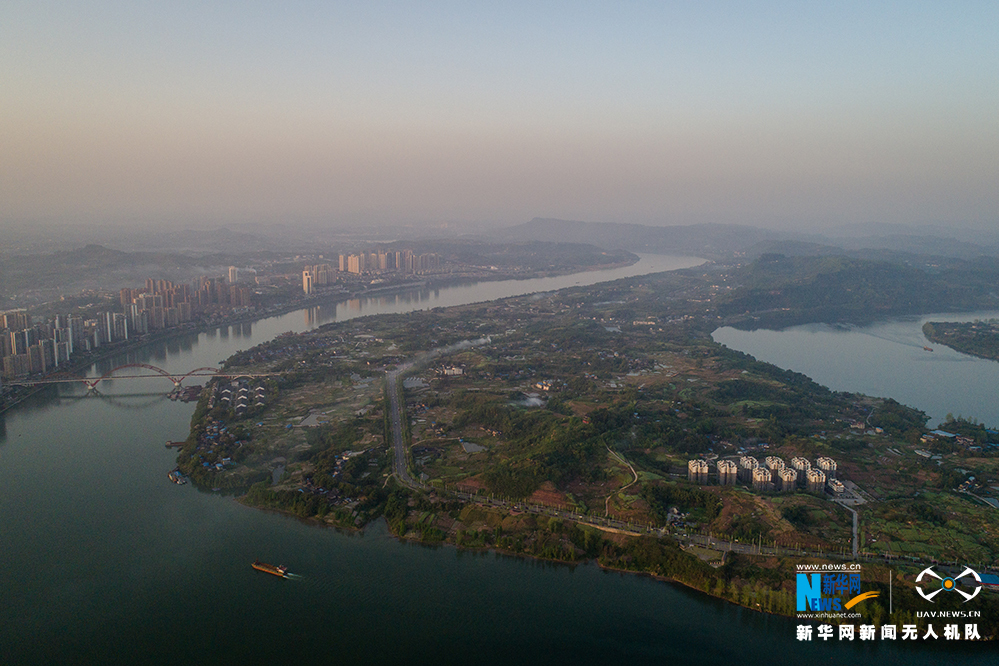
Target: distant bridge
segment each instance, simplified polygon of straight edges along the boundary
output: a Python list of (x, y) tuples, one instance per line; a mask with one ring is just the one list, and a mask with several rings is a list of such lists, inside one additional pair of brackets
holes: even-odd
[[(175, 388), (180, 388), (184, 380), (193, 377), (224, 377), (232, 379), (243, 377), (253, 378), (258, 377), (277, 376), (284, 373), (258, 373), (230, 372), (210, 367), (203, 367), (195, 369), (183, 374), (172, 374), (165, 370), (153, 365), (142, 363), (131, 363), (115, 367), (98, 378), (64, 376), (53, 376), (35, 379), (24, 379), (8, 382), (9, 385), (31, 385), (69, 383), (85, 383), (90, 390), (95, 390), (102, 381), (124, 379), (144, 379), (162, 377), (169, 379), (173, 384)], [(139, 374), (114, 374), (127, 369), (139, 370), (144, 369), (156, 374), (143, 373)]]

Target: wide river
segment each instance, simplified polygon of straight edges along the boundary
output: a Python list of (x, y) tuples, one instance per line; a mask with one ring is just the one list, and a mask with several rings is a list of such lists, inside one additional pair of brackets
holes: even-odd
[[(167, 482), (175, 457), (163, 442), (186, 437), (193, 405), (165, 400), (166, 380), (153, 378), (102, 385), (100, 396), (88, 396), (81, 388), (60, 385), (0, 416), (0, 664), (326, 664), (566, 664), (873, 663), (885, 664), (994, 663), (994, 653), (973, 645), (925, 646), (796, 642), (794, 621), (741, 609), (677, 586), (638, 576), (604, 572), (594, 565), (569, 567), (445, 547), (429, 548), (396, 541), (379, 522), (359, 534), (346, 534), (240, 506), (232, 498)], [(452, 305), (696, 265), (695, 259), (645, 256), (635, 267), (557, 278), (469, 285), (335, 304), (150, 345), (92, 368), (91, 375), (124, 362), (146, 361), (175, 373), (215, 364), (235, 352), (282, 333), (361, 315)], [(251, 570), (249, 563), (257, 559), (287, 564), (301, 579), (283, 580)]]
[(939, 424), (950, 413), (999, 427), (999, 362), (973, 357), (926, 340), (921, 327), (927, 321), (969, 321), (999, 317), (999, 312), (960, 313), (944, 313), (891, 320), (862, 327), (815, 324), (799, 326), (780, 331), (764, 330), (742, 331), (728, 327), (717, 329), (712, 336), (716, 341), (770, 363), (805, 374), (817, 382), (832, 389), (888, 397), (927, 412), (932, 424)]

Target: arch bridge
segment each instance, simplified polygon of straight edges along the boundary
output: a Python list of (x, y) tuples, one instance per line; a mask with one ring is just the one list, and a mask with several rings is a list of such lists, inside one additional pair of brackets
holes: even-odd
[[(185, 380), (192, 377), (226, 377), (227, 378), (277, 376), (283, 373), (262, 373), (228, 372), (212, 367), (200, 367), (182, 374), (173, 374), (157, 366), (145, 363), (130, 363), (117, 366), (96, 378), (73, 377), (64, 375), (59, 375), (36, 379), (27, 379), (9, 382), (11, 384), (31, 385), (61, 383), (85, 383), (89, 390), (96, 390), (100, 383), (107, 380), (134, 379), (147, 379), (153, 377), (161, 376), (171, 381), (175, 389), (180, 388)], [(125, 370), (132, 370), (137, 372), (126, 374), (117, 374)], [(137, 370), (147, 370), (154, 374), (138, 373)]]

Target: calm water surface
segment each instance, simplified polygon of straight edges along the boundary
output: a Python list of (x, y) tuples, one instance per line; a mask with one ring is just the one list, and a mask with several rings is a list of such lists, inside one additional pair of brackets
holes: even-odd
[[(794, 621), (752, 613), (652, 579), (603, 572), (593, 565), (568, 568), (490, 554), (426, 548), (396, 541), (377, 523), (359, 535), (311, 526), (286, 517), (244, 508), (228, 497), (171, 484), (165, 479), (175, 457), (162, 443), (186, 436), (193, 406), (165, 400), (166, 379), (154, 379), (105, 385), (99, 398), (72, 387), (54, 388), (0, 417), (0, 664), (295, 663), (387, 664), (528, 663), (614, 664), (816, 663), (994, 663), (991, 655), (973, 647), (941, 654), (886, 645), (811, 645), (794, 642)], [(286, 330), (302, 330), (336, 318), (454, 304), (455, 291), (442, 291), (324, 307), (151, 346), (110, 362), (146, 361), (178, 373), (215, 362)], [(469, 301), (571, 285), (573, 280), (600, 281), (598, 273), (540, 282), (458, 287)], [(248, 564), (256, 559), (288, 564), (301, 580), (282, 580), (253, 571)], [(697, 261), (646, 257), (633, 274), (691, 265)]]
[[(992, 426), (999, 425), (999, 362), (972, 357), (928, 341), (920, 330), (926, 321), (966, 321), (999, 317), (999, 312), (979, 312), (967, 314), (936, 314), (884, 322), (864, 327), (843, 327), (815, 324), (794, 327), (781, 331), (759, 330), (746, 332), (727, 327), (716, 330), (713, 335), (716, 341), (770, 363), (805, 374), (817, 382), (833, 389), (894, 398), (902, 403), (924, 410), (934, 424), (941, 422), (949, 413), (983, 421)], [(924, 351), (924, 345), (933, 348), (932, 352)]]

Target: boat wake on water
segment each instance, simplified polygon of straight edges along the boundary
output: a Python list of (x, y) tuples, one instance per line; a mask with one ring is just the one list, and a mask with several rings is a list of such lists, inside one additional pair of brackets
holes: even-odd
[(857, 333), (877, 339), (907, 347), (929, 351), (934, 351), (925, 345), (925, 336), (920, 341), (908, 336), (900, 336), (880, 335), (862, 327), (854, 325), (840, 325), (836, 327), (849, 332)]

